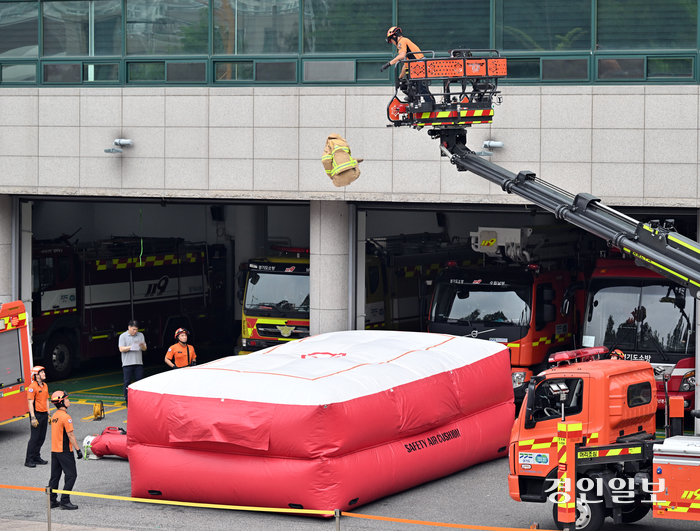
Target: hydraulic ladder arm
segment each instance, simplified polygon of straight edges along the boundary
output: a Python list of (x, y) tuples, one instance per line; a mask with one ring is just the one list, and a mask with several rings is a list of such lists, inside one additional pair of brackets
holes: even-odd
[(462, 127), (447, 126), (428, 130), (429, 136), (440, 139), (440, 147), (443, 156), (447, 156), (459, 171), (469, 171), (501, 187), (505, 192), (515, 194), (552, 213), (559, 219), (564, 220), (606, 240), (610, 246), (617, 247), (634, 258), (637, 265), (647, 267), (689, 289), (696, 299), (700, 299), (700, 244), (675, 232), (674, 228), (666, 224), (642, 223), (603, 204), (599, 198), (587, 193), (574, 195), (539, 178), (532, 172), (525, 171), (515, 174), (481, 158), (466, 146), (466, 129)]

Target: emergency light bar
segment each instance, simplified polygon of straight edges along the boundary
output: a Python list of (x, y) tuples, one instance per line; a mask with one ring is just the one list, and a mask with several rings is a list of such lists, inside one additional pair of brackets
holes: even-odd
[(576, 361), (583, 362), (595, 360), (599, 359), (599, 355), (608, 353), (608, 348), (603, 346), (597, 347), (584, 348), (575, 350), (558, 352), (549, 357), (549, 362), (558, 365), (569, 364)]

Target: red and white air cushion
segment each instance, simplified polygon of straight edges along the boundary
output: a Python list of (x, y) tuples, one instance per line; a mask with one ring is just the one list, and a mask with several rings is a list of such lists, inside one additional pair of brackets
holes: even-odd
[(130, 385), (128, 451), (132, 481), (132, 496), (209, 503), (287, 508), (291, 505), (308, 509), (345, 510), (506, 454), (514, 410), (508, 349), (498, 343), (446, 335), (383, 331), (350, 331), (324, 334), (289, 343), (243, 357), (229, 357), (203, 365), (159, 374)]

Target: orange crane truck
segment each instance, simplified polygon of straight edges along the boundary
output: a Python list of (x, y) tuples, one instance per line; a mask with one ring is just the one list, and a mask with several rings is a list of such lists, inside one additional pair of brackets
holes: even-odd
[[(667, 425), (667, 438), (662, 441), (656, 440), (656, 384), (652, 367), (648, 362), (600, 357), (608, 352), (606, 346), (555, 353), (549, 361), (557, 365), (531, 379), (523, 408), (513, 426), (509, 449), (509, 494), (515, 501), (543, 503), (552, 500), (554, 521), (558, 527), (589, 531), (598, 531), (607, 517), (612, 517), (614, 523), (632, 523), (640, 520), (653, 510), (653, 517), (700, 520), (700, 505), (695, 494), (700, 487), (700, 438), (682, 436), (683, 405), (681, 399), (672, 416), (675, 420)], [(560, 522), (558, 514), (559, 502), (565, 501), (558, 495), (559, 471), (564, 467), (558, 442), (560, 423), (565, 421), (580, 426), (581, 443), (575, 445), (575, 475), (568, 480), (576, 484), (576, 509), (575, 524)]]

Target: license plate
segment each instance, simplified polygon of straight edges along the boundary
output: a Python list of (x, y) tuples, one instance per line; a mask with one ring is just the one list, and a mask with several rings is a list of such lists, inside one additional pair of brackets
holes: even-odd
[(592, 458), (598, 457), (599, 453), (598, 451), (579, 451), (578, 453), (578, 457), (579, 459)]

